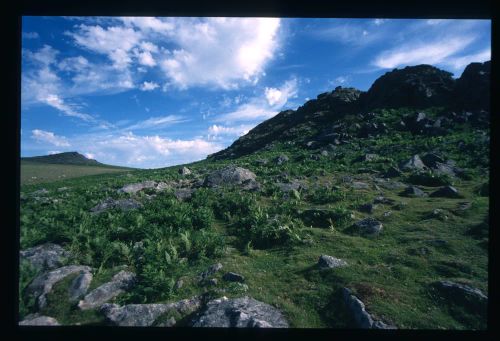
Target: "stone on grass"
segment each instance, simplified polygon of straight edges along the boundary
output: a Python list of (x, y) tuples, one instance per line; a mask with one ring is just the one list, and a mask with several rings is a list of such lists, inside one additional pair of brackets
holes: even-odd
[(60, 325), (58, 321), (55, 318), (47, 316), (41, 316), (37, 314), (31, 314), (33, 315), (28, 315), (24, 320), (19, 322), (20, 327), (21, 326), (58, 326)]
[(151, 188), (155, 188), (156, 186), (156, 182), (154, 181), (145, 181), (138, 183), (128, 184), (119, 189), (118, 192), (121, 192), (130, 194), (134, 194), (144, 189)]
[(103, 304), (129, 289), (135, 284), (136, 277), (134, 273), (122, 270), (114, 276), (110, 282), (105, 283), (97, 288), (93, 290), (84, 297), (84, 299), (79, 301), (78, 306), (81, 310), (85, 310), (92, 309), (99, 307)]
[(372, 203), (366, 203), (359, 206), (359, 211), (371, 214), (373, 212), (374, 206)]
[(225, 281), (234, 282), (244, 282), (244, 276), (241, 275), (233, 272), (226, 272), (228, 273), (224, 274), (223, 278)]
[(186, 188), (183, 188), (175, 190), (174, 195), (179, 201), (184, 201), (191, 198), (192, 194), (196, 191), (193, 189)]
[(116, 208), (120, 209), (124, 211), (135, 209), (143, 207), (141, 203), (131, 198), (127, 199), (120, 199), (116, 200), (111, 198), (104, 199), (104, 201), (89, 210), (94, 214), (98, 214), (110, 209)]
[(289, 161), (289, 159), (287, 155), (281, 154), (283, 155), (280, 155), (274, 159), (274, 162), (278, 165), (282, 165), (284, 163)]
[(183, 168), (179, 168), (178, 173), (183, 176), (192, 174), (192, 173), (190, 169), (186, 167), (181, 167)]
[(358, 181), (355, 181), (351, 183), (351, 187), (354, 189), (369, 189), (369, 185), (367, 183)]
[(39, 309), (43, 309), (47, 303), (47, 295), (51, 292), (54, 285), (66, 277), (72, 274), (90, 272), (91, 268), (87, 266), (73, 265), (69, 265), (51, 271), (40, 275), (34, 279), (31, 283), (27, 288), (28, 294), (33, 295), (37, 301), (37, 305)]
[(319, 267), (324, 269), (327, 268), (332, 268), (343, 267), (348, 265), (346, 261), (327, 255), (321, 255), (319, 258), (318, 263), (317, 263)]
[(66, 251), (59, 245), (51, 243), (45, 243), (40, 245), (20, 251), (20, 259), (26, 259), (30, 263), (32, 267), (38, 270), (50, 270), (62, 266), (62, 261), (70, 255), (70, 253)]
[(455, 187), (451, 186), (443, 186), (434, 192), (430, 194), (430, 197), (438, 197), (457, 198), (462, 198), (458, 191)]
[(256, 175), (249, 170), (244, 168), (231, 165), (215, 171), (211, 172), (205, 179), (203, 185), (206, 187), (214, 187), (230, 185), (239, 185), (243, 184), (246, 180), (256, 180)]
[(379, 234), (383, 227), (382, 223), (377, 220), (373, 218), (369, 217), (359, 221), (354, 224), (355, 227), (363, 234), (368, 234), (370, 235)]
[(487, 308), (488, 300), (488, 296), (484, 294), (481, 290), (464, 284), (443, 280), (445, 281), (438, 281), (433, 283), (434, 287), (438, 289), (441, 294), (452, 303), (464, 306), (466, 309), (477, 312), (485, 312)]
[(203, 280), (213, 275), (224, 267), (223, 266), (221, 263), (218, 263), (211, 265), (207, 270), (203, 271), (200, 275), (200, 280)]
[(86, 294), (91, 282), (93, 278), (92, 273), (86, 271), (82, 271), (72, 282), (68, 289), (68, 293), (70, 302), (77, 302), (80, 298)]
[(191, 322), (191, 326), (196, 327), (213, 327), (226, 328), (230, 327), (249, 328), (288, 328), (288, 323), (281, 312), (272, 306), (249, 297), (245, 296), (240, 298), (230, 299), (225, 298), (213, 300), (207, 303), (205, 309), (196, 316)]
[(409, 185), (411, 186), (406, 187), (406, 189), (402, 192), (401, 193), (402, 196), (413, 197), (426, 197), (427, 195), (426, 193), (419, 188), (415, 186)]
[(344, 287), (342, 290), (343, 300), (349, 312), (357, 327), (363, 329), (396, 329), (396, 327), (388, 325), (381, 321), (374, 320), (371, 314), (366, 311), (364, 303), (355, 296), (349, 289)]
[(420, 158), (419, 155), (414, 155), (408, 160), (401, 163), (400, 166), (401, 169), (410, 171), (415, 170), (421, 170), (428, 169)]

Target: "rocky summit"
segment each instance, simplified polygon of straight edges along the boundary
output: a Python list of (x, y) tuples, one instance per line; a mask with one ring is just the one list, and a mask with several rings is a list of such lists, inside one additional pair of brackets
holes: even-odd
[[(261, 328), (415, 329), (485, 330), (487, 326), (488, 278), (490, 167), (490, 62), (469, 64), (461, 75), (453, 75), (432, 65), (409, 66), (384, 73), (365, 92), (348, 86), (326, 89), (294, 110), (284, 110), (254, 127), (227, 147), (199, 161), (155, 169), (133, 170), (63, 179), (52, 182), (20, 185), (19, 327), (68, 325), (132, 327)], [(81, 155), (65, 154), (53, 158), (82, 161)]]

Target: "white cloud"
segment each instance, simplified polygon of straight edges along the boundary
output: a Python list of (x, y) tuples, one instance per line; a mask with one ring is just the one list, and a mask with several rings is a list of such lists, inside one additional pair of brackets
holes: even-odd
[(453, 68), (453, 69), (458, 70), (463, 68), (469, 64), (473, 62), (483, 62), (487, 61), (491, 59), (491, 49), (488, 48), (484, 50), (477, 53), (471, 54), (466, 55), (458, 57), (450, 58), (445, 63)]
[(137, 123), (124, 129), (126, 130), (130, 130), (151, 129), (157, 129), (164, 128), (171, 125), (180, 123), (188, 121), (185, 117), (176, 115), (167, 115), (169, 116), (156, 117), (152, 117), (146, 120)]
[(70, 144), (65, 137), (61, 136), (57, 136), (52, 132), (36, 129), (32, 131), (32, 135), (30, 136), (34, 139), (39, 142), (52, 144), (58, 147), (68, 147), (71, 145)]
[(422, 43), (416, 44), (412, 43), (397, 47), (393, 49), (383, 52), (374, 60), (373, 64), (380, 68), (394, 68), (402, 65), (425, 64), (433, 64), (446, 63), (447, 59), (448, 58), (461, 51), (471, 43), (475, 38), (471, 36), (461, 36), (459, 37), (447, 37), (427, 43)]
[(289, 98), (297, 97), (297, 79), (294, 78), (285, 82), (283, 86), (278, 89), (274, 88), (270, 88), (266, 87), (265, 90), (265, 94), (268, 104), (272, 107), (279, 107), (283, 106), (287, 102)]
[(95, 159), (95, 155), (91, 153), (84, 153), (84, 156), (89, 159)]
[(280, 19), (272, 18), (217, 18), (195, 19), (179, 18), (174, 21), (175, 25), (174, 33), (168, 38), (178, 46), (174, 50), (167, 54), (159, 64), (172, 85), (181, 88), (185, 88), (198, 85), (211, 85), (225, 89), (236, 88), (240, 82), (255, 84), (263, 73), (265, 65), (273, 58), (278, 45), (277, 34), (280, 24)]
[(57, 55), (59, 54), (59, 51), (46, 44), (36, 52), (32, 52), (29, 50), (23, 50), (23, 56), (25, 60), (32, 63), (36, 63), (43, 66), (48, 66), (56, 62)]
[(36, 32), (23, 32), (22, 35), (23, 38), (26, 39), (37, 39), (39, 38), (39, 34)]
[(373, 24), (376, 24), (374, 25), (379, 26), (383, 24), (388, 20), (386, 19), (382, 19), (378, 18), (373, 20)]
[(65, 116), (76, 117), (88, 122), (94, 122), (95, 118), (89, 114), (81, 113), (75, 110), (72, 106), (65, 103), (64, 100), (57, 95), (50, 94), (43, 98), (39, 99), (46, 104), (55, 108), (62, 112)]
[(47, 152), (48, 155), (52, 155), (62, 153), (62, 151), (56, 150), (52, 150)]
[(151, 91), (159, 87), (158, 83), (145, 81), (141, 84), (140, 89), (140, 90), (145, 91)]
[(86, 58), (82, 56), (77, 56), (79, 57), (71, 57), (63, 59), (58, 65), (58, 68), (63, 71), (74, 72), (81, 72), (89, 68), (90, 66), (89, 62)]
[(230, 136), (236, 136), (238, 137), (246, 134), (256, 125), (254, 124), (248, 124), (236, 126), (228, 126), (218, 125), (214, 124), (208, 128), (208, 132), (209, 136), (217, 136), (221, 135)]

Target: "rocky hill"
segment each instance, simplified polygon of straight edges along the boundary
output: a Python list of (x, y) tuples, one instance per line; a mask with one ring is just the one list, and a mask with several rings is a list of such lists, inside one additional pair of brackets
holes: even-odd
[[(417, 110), (435, 107), (443, 108), (443, 116), (439, 122), (455, 119), (457, 114), (452, 110), (472, 110), (468, 114), (472, 120), (488, 120), (483, 110), (489, 111), (490, 61), (483, 63), (473, 63), (467, 66), (459, 79), (452, 79), (452, 74), (429, 65), (410, 66), (388, 72), (376, 80), (366, 93), (356, 89), (337, 87), (333, 91), (318, 95), (316, 99), (307, 102), (296, 110), (287, 110), (262, 123), (237, 140), (228, 148), (211, 155), (210, 158), (219, 159), (239, 157), (258, 150), (275, 141), (301, 143), (313, 142), (317, 146), (324, 144), (346, 141), (351, 136), (342, 129), (346, 122), (343, 118), (350, 114), (359, 114), (357, 118), (350, 120), (360, 135), (366, 135), (401, 127), (399, 122), (394, 126), (367, 124), (367, 118), (377, 119), (370, 111), (381, 109), (411, 108)], [(420, 120), (420, 125), (441, 125), (435, 122)], [(439, 129), (434, 129), (433, 133), (438, 134)]]

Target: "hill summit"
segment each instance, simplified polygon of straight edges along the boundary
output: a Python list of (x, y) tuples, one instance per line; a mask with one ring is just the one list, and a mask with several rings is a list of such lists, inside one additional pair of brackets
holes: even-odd
[(27, 161), (44, 163), (57, 164), (85, 165), (104, 165), (96, 160), (90, 159), (79, 153), (75, 151), (71, 152), (66, 152), (49, 155), (29, 157), (24, 157), (20, 160)]

